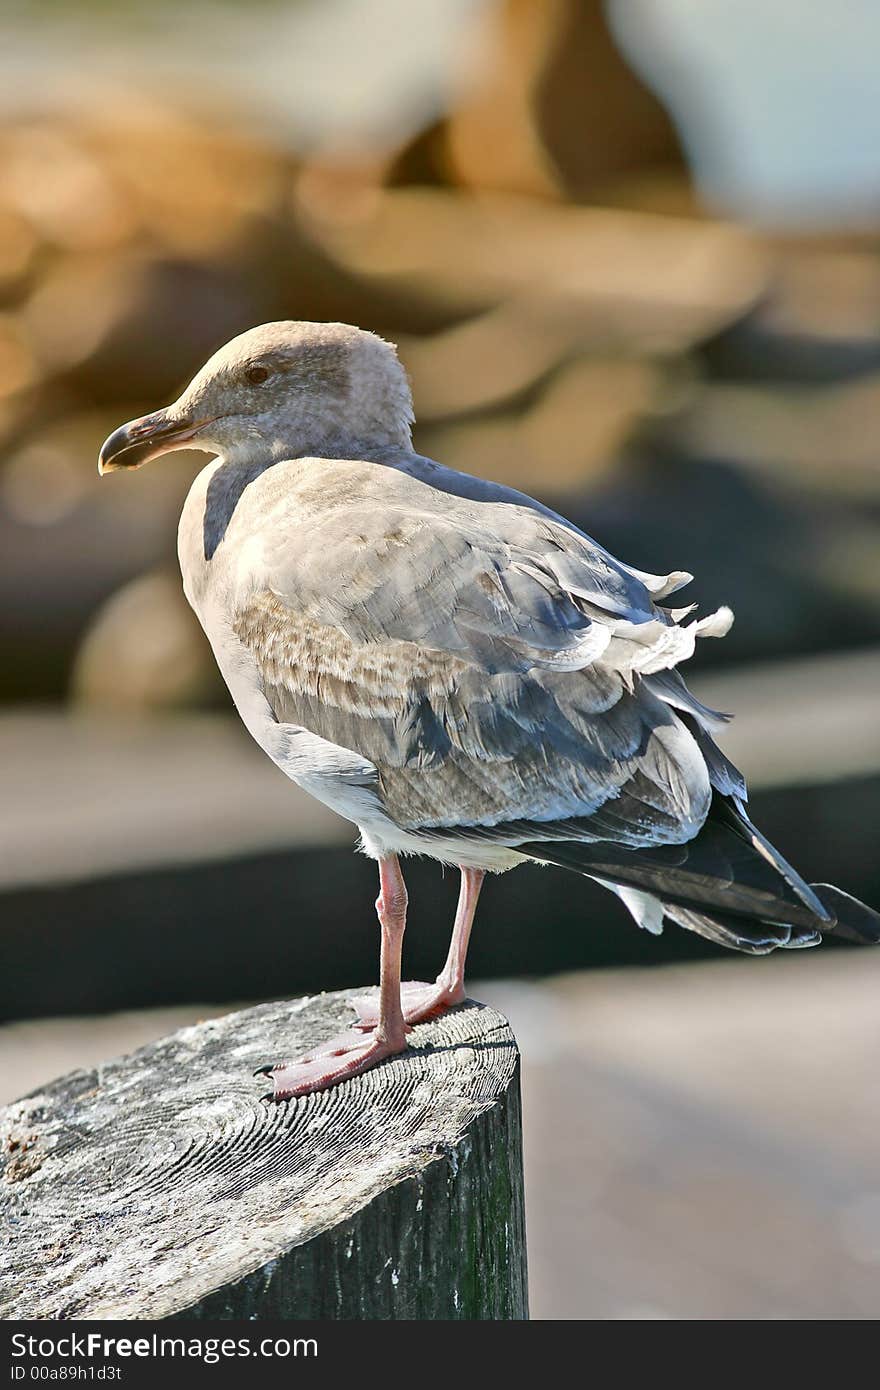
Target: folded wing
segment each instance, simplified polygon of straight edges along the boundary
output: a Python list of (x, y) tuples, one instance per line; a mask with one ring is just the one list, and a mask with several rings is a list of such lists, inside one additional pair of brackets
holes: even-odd
[(718, 718), (694, 700), (674, 671), (702, 635), (720, 635), (731, 619), (725, 611), (697, 623), (655, 603), (689, 576), (652, 577), (625, 568), (584, 535), (529, 507), (459, 498), (376, 464), (324, 464), (322, 486), (287, 487), (263, 529), (259, 570), (266, 582), (237, 603), (232, 626), (258, 664), (262, 687), (277, 720), (308, 730), (371, 761), (386, 813), (402, 828), (415, 833), (493, 834), (508, 845), (574, 823), (577, 836), (633, 846), (680, 843), (696, 834), (710, 806), (712, 771), (699, 742)]

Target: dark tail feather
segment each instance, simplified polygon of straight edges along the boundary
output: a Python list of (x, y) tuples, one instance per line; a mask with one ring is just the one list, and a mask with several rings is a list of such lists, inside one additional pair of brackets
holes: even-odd
[(790, 949), (815, 945), (826, 932), (857, 943), (880, 944), (880, 914), (839, 889), (826, 884), (808, 885), (753, 825), (742, 810), (725, 798), (716, 797), (704, 826), (694, 839), (684, 844), (630, 849), (613, 843), (568, 839), (527, 842), (518, 848), (538, 860), (559, 865), (607, 883), (632, 888), (660, 902), (665, 917), (719, 945), (753, 954), (764, 954), (781, 947)]
[(730, 914), (716, 913), (710, 914), (692, 909), (663, 903), (664, 915), (680, 926), (726, 948), (754, 955), (768, 954), (777, 949), (794, 949), (812, 946), (821, 943), (821, 932), (817, 929), (798, 928), (785, 925), (738, 918)]
[(835, 919), (834, 926), (825, 929), (834, 935), (861, 944), (880, 944), (880, 914), (859, 900), (832, 885), (824, 884), (812, 884), (813, 888), (825, 907)]
[(722, 798), (716, 798), (712, 811), (717, 817), (750, 843), (760, 856), (776, 870), (807, 908), (819, 918), (830, 923), (835, 913), (829, 911), (811, 886), (806, 883), (781, 854), (766, 838), (751, 821), (741, 801), (732, 802)]
[(697, 836), (685, 844), (633, 849), (607, 842), (568, 840), (528, 842), (517, 847), (540, 861), (556, 864), (593, 877), (640, 890), (660, 900), (664, 905), (692, 909), (724, 922), (730, 917), (753, 921), (779, 923), (813, 932), (819, 926), (831, 927), (833, 918), (817, 898), (814, 912), (804, 899), (816, 896), (802, 880), (797, 891), (777, 865), (757, 848), (747, 827), (737, 829), (711, 816)]

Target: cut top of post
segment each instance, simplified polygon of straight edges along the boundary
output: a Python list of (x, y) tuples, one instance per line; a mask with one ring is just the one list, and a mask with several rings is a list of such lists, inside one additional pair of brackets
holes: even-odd
[[(270, 1281), (275, 1263), (348, 1223), (346, 1240), (355, 1245), (358, 1215), (408, 1181), (437, 1191), (429, 1170), (441, 1163), (451, 1182), (472, 1130), (489, 1111), (502, 1111), (516, 1088), (518, 1055), (508, 1023), (492, 1009), (470, 1003), (414, 1030), (408, 1052), (335, 1088), (278, 1105), (261, 1100), (266, 1081), (250, 1074), (266, 1057), (295, 1055), (320, 1044), (352, 1019), (345, 993), (263, 1005), (191, 1027), (91, 1071), (74, 1072), (0, 1112), (0, 1160), (5, 1165), (0, 1195), (10, 1246), (0, 1303), (4, 1318), (160, 1318), (197, 1310), (249, 1278), (248, 1315), (262, 1316), (253, 1280)], [(518, 1101), (513, 1153), (498, 1153), (499, 1164), (515, 1166), (509, 1200), (521, 1208)], [(286, 1293), (286, 1316), (309, 1316), (326, 1306), (305, 1295), (299, 1310), (295, 1288)], [(362, 1316), (420, 1316), (395, 1309), (418, 1305), (390, 1289), (380, 1311)], [(521, 1242), (521, 1211), (492, 1213), (514, 1243)], [(398, 1252), (368, 1251), (392, 1278)], [(483, 1173), (486, 1192), (469, 1194), (468, 1203), (492, 1202), (492, 1180)], [(226, 1316), (247, 1315), (232, 1296)], [(507, 1148), (508, 1121), (499, 1131), (498, 1148)], [(375, 1226), (371, 1242), (387, 1239)], [(456, 1227), (433, 1222), (438, 1232)]]

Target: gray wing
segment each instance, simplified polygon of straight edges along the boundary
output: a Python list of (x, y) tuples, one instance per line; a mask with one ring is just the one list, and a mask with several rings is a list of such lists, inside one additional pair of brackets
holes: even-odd
[(628, 570), (586, 537), (532, 508), (453, 497), (413, 477), (368, 465), (324, 465), (319, 486), (295, 487), (266, 517), (260, 569), (267, 583), (235, 609), (233, 628), (256, 660), (264, 692), (278, 721), (301, 727), (372, 762), (381, 799), (393, 822), (411, 832), (491, 830), (506, 843), (557, 833), (561, 821), (571, 833), (633, 845), (682, 841), (697, 833), (710, 799), (710, 773), (694, 732), (711, 720), (672, 668), (692, 652), (697, 634), (719, 632), (724, 616), (682, 626), (682, 615), (655, 606), (665, 581)]

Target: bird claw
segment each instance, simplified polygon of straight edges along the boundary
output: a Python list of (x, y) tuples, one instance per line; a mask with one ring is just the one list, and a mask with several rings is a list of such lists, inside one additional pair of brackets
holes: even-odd
[(255, 1069), (252, 1074), (254, 1077), (263, 1076), (270, 1076), (278, 1064), (271, 1064)]

